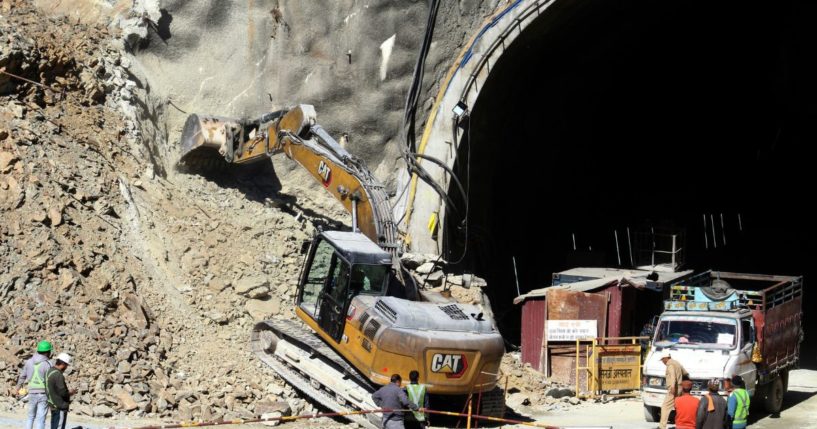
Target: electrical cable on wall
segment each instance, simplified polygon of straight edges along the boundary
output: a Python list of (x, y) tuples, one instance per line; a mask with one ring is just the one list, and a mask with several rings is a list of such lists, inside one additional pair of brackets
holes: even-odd
[[(416, 151), (416, 140), (415, 131), (417, 106), (422, 87), (425, 63), (433, 38), (434, 29), (436, 25), (436, 18), (439, 7), (439, 0), (431, 0), (429, 4), (429, 13), (425, 33), (413, 74), (413, 78), (407, 94), (405, 107), (403, 129), (405, 144), (403, 154), (410, 178), (414, 173), (422, 180), (430, 185), (442, 198), (447, 199), (443, 194), (445, 193), (440, 186), (436, 184), (428, 173), (418, 165), (417, 160), (413, 155)], [(397, 201), (403, 196), (410, 186), (412, 180), (408, 180), (404, 187), (398, 194)], [(397, 221), (399, 225), (407, 215), (406, 210)], [(392, 210), (398, 205), (396, 201)]]
[[(463, 217), (462, 226), (465, 231), (465, 242), (462, 255), (453, 263), (458, 264), (464, 260), (467, 253), (468, 241), (468, 223), (470, 180), (470, 141), (468, 149), (468, 163), (466, 167), (467, 181), (467, 187), (464, 187), (461, 181), (454, 171), (445, 163), (438, 159), (428, 155), (417, 153), (416, 136), (416, 112), (421, 93), (426, 60), (430, 49), (436, 24), (436, 19), (440, 4), (439, 0), (431, 0), (429, 4), (429, 12), (426, 29), (417, 62), (415, 66), (412, 82), (407, 95), (405, 108), (404, 123), (405, 149), (403, 154), (410, 176), (416, 174), (418, 178), (427, 184), (441, 197), (447, 208), (455, 217)], [(435, 180), (427, 170), (420, 165), (418, 159), (423, 159), (433, 163), (444, 170), (455, 183), (464, 201), (465, 207), (464, 216), (443, 186)], [(458, 134), (459, 122), (463, 119), (467, 120), (467, 111), (454, 117), (453, 131), (455, 137), (454, 142), (458, 141)], [(398, 194), (402, 197), (410, 185), (410, 180)], [(400, 224), (405, 218), (408, 212), (404, 212), (396, 223)], [(470, 121), (468, 122), (466, 139), (470, 139)]]
[(461, 191), (465, 200), (465, 215), (463, 219), (462, 224), (464, 231), (464, 239), (463, 252), (457, 260), (450, 262), (454, 265), (461, 263), (466, 257), (468, 248), (469, 230), (470, 195), (470, 185), (471, 147), (470, 136), (471, 122), (470, 113), (466, 109), (462, 114), (454, 119), (453, 130), (455, 142), (459, 141), (459, 137), (458, 133), (460, 120), (466, 120), (466, 132), (464, 139), (467, 145), (466, 182), (466, 191), (462, 191), (462, 186), (460, 185)]
[(429, 6), (429, 13), (424, 38), (421, 47), (417, 62), (415, 66), (412, 82), (407, 95), (404, 118), (404, 130), (407, 150), (412, 153), (416, 152), (416, 139), (415, 135), (416, 113), (417, 106), (422, 87), (425, 63), (433, 38), (434, 28), (435, 30), (437, 12), (439, 8), (439, 0), (431, 0)]

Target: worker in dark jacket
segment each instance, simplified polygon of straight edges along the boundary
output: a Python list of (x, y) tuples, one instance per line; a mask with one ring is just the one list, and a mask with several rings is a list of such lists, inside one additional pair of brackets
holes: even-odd
[(701, 397), (697, 413), (696, 424), (696, 429), (723, 429), (725, 425), (727, 413), (727, 401), (718, 394), (720, 383), (719, 379), (711, 379), (707, 386), (708, 394)]
[(382, 427), (385, 429), (404, 429), (404, 413), (401, 411), (396, 411), (405, 409), (418, 410), (417, 405), (410, 402), (404, 390), (401, 388), (402, 378), (398, 373), (391, 376), (390, 383), (382, 387), (373, 394), (372, 397), (376, 405), (380, 408), (394, 410), (392, 411), (383, 413)]
[(60, 353), (57, 357), (54, 367), (50, 368), (46, 375), (46, 391), (49, 408), (51, 409), (51, 429), (65, 429), (71, 394), (75, 391), (69, 391), (65, 382), (64, 373), (71, 361), (71, 356), (66, 353)]

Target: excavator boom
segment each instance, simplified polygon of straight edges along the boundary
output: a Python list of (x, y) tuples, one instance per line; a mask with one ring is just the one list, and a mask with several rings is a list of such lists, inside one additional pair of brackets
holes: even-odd
[(397, 248), (397, 229), (391, 218), (391, 212), (386, 191), (359, 159), (348, 152), (317, 123), (314, 107), (310, 105), (299, 105), (287, 110), (274, 112), (250, 121), (194, 114), (187, 119), (181, 139), (182, 163), (223, 162), (242, 164), (263, 160), (282, 152), (299, 164), (352, 214), (354, 227), (382, 248), (396, 254)]

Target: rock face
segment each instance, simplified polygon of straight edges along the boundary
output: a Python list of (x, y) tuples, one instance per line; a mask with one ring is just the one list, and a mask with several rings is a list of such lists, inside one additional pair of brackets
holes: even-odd
[[(161, 15), (157, 23), (169, 23), (166, 31), (151, 31), (144, 25), (134, 27), (131, 21), (124, 23), (125, 34), (147, 38), (133, 45), (136, 52), (133, 64), (151, 83), (153, 92), (174, 95), (174, 104), (186, 112), (197, 112), (236, 117), (255, 117), (270, 111), (300, 103), (315, 103), (319, 121), (333, 136), (348, 133), (349, 150), (364, 159), (382, 181), (391, 183), (403, 143), (401, 135), (404, 101), (410, 85), (428, 14), (428, 2), (379, 0), (367, 2), (337, 1), (315, 3), (298, 0), (280, 0), (275, 2), (227, 3), (220, 2), (193, 6), (185, 0), (166, 0), (152, 9), (148, 1), (136, 0), (137, 4), (151, 16)], [(434, 44), (427, 58), (421, 106), (437, 95), (438, 83), (449, 70), (464, 43), (501, 0), (468, 0), (459, 2), (442, 2), (438, 15)], [(187, 114), (169, 108), (166, 112), (169, 129), (180, 131)], [(291, 178), (284, 174), (281, 181), (296, 186), (308, 178), (300, 173)], [(278, 159), (275, 170), (284, 173), (293, 170), (292, 164)], [(427, 111), (421, 107), (417, 124), (421, 126)]]

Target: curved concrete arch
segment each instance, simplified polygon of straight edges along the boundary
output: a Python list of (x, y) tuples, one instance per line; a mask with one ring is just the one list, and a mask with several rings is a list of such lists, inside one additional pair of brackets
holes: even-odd
[[(453, 110), (460, 101), (471, 108), (476, 104), (483, 85), (489, 77), (493, 67), (517, 37), (538, 18), (544, 15), (557, 0), (516, 0), (490, 17), (464, 48), (451, 68), (441, 86), (430, 114), (418, 148), (419, 153), (439, 159), (450, 167), (454, 164), (461, 134), (455, 140), (456, 118)], [(398, 180), (399, 189), (408, 189), (399, 198), (395, 206), (395, 219), (400, 220), (400, 227), (408, 234), (407, 241), (411, 251), (423, 253), (441, 253), (441, 234), (433, 234), (433, 225), (443, 225), (444, 207), (440, 196), (427, 184), (404, 173)], [(441, 167), (421, 160), (423, 166), (437, 182), (448, 188), (449, 177)]]

